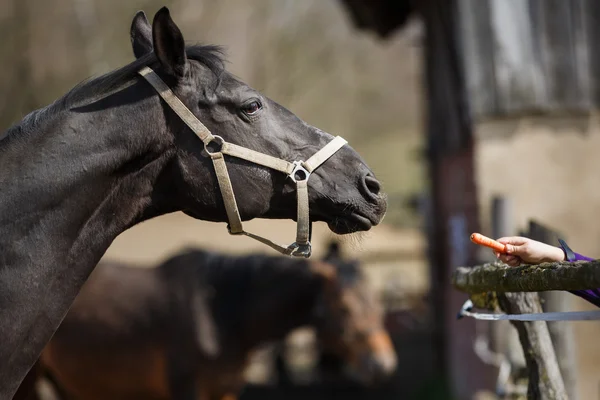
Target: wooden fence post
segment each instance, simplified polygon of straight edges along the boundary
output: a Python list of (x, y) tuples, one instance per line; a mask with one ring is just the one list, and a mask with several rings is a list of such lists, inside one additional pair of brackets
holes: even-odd
[[(509, 321), (490, 321), (491, 327), (491, 339), (494, 351), (504, 354), (512, 366), (524, 368), (526, 365), (517, 330), (511, 325)], [(508, 198), (501, 196), (496, 196), (492, 198), (491, 211), (491, 229), (493, 238), (499, 238), (505, 236), (513, 236), (516, 232), (513, 215), (512, 202)]]
[[(545, 321), (526, 322), (518, 321), (510, 321), (517, 330), (525, 356), (529, 377), (527, 398), (537, 400), (569, 400), (567, 396), (554, 351), (547, 326)], [(498, 300), (500, 307), (504, 312), (512, 314), (535, 313), (542, 312), (538, 294), (534, 292), (527, 293), (498, 293)]]
[[(570, 400), (578, 400), (576, 381), (577, 372), (576, 369), (575, 350), (572, 326), (568, 322), (560, 321), (548, 322), (548, 327), (565, 387)], [(570, 311), (570, 306), (573, 294), (562, 291), (549, 291), (540, 293), (543, 303), (543, 309), (546, 311)], [(557, 245), (557, 239), (560, 235), (556, 232), (540, 224), (533, 220), (529, 221), (529, 232), (528, 237), (538, 241), (553, 245)]]
[[(458, 267), (452, 277), (452, 283), (456, 289), (471, 294), (471, 299), (480, 307), (500, 308), (508, 314), (539, 313), (542, 309), (537, 292), (554, 291), (583, 290), (600, 287), (600, 259), (588, 262), (555, 262), (536, 265), (525, 265), (511, 268), (499, 262), (477, 266), (472, 268)], [(527, 363), (529, 375), (528, 399), (544, 399), (561, 400), (569, 398), (559, 368), (547, 325), (544, 321), (526, 322), (514, 321), (513, 324), (517, 329)], [(499, 292), (496, 304), (480, 294)]]
[(430, 270), (431, 294), (434, 307), (434, 345), (437, 358), (434, 364), (447, 381), (453, 397), (461, 399), (470, 399), (479, 391), (489, 388), (494, 383), (494, 369), (481, 361), (473, 349), (472, 339), (476, 334), (477, 322), (471, 320), (457, 325), (450, 310), (459, 307), (465, 299), (446, 285), (456, 266), (476, 263), (476, 250), (469, 243), (468, 236), (471, 232), (479, 230), (479, 218), (474, 163), (474, 139), (458, 36), (460, 23), (457, 0), (426, 0), (414, 2), (414, 6), (422, 20), (425, 28), (424, 63), (425, 122), (427, 137), (428, 168), (432, 206), (432, 227), (429, 242), (435, 245), (431, 249)]

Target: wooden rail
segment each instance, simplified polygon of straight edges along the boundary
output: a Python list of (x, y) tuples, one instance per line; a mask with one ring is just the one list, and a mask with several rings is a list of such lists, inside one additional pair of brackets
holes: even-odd
[(546, 263), (537, 265), (514, 267), (509, 267), (500, 262), (490, 263), (470, 268), (464, 267), (457, 268), (452, 277), (452, 285), (459, 290), (471, 294), (482, 293), (490, 291), (501, 292), (534, 292), (556, 290), (575, 290), (600, 288), (600, 260), (589, 262), (580, 261), (576, 262), (566, 262)]
[[(470, 268), (460, 267), (452, 274), (452, 283), (455, 288), (470, 295), (478, 307), (483, 307), (496, 311), (500, 310), (511, 314), (534, 313), (543, 312), (537, 292), (591, 289), (600, 287), (600, 260), (589, 262), (561, 262), (511, 267), (499, 262), (490, 263)], [(547, 324), (543, 321), (528, 322), (510, 321), (518, 332), (529, 372), (528, 399), (557, 400), (565, 400), (569, 399), (561, 374)]]

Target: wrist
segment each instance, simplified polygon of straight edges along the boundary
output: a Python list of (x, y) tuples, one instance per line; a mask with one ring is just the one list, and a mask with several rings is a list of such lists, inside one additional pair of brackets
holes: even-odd
[(558, 247), (552, 246), (552, 250), (551, 262), (556, 262), (565, 261), (567, 257), (566, 256), (565, 252), (562, 248)]

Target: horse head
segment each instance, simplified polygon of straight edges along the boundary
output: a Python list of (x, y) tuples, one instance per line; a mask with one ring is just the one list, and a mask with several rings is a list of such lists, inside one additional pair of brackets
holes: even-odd
[[(334, 140), (333, 136), (306, 123), (284, 107), (248, 85), (224, 69), (219, 47), (185, 46), (183, 35), (165, 7), (157, 12), (151, 26), (143, 12), (138, 12), (131, 26), (131, 39), (135, 56), (154, 71), (191, 113), (193, 121), (186, 126), (170, 106), (162, 103), (164, 119), (157, 128), (169, 137), (175, 148), (175, 157), (170, 165), (173, 170), (169, 184), (170, 195), (164, 198), (192, 217), (205, 220), (233, 222), (230, 209), (223, 204), (233, 197), (237, 207), (240, 221), (256, 218), (299, 219), (300, 215), (295, 203), (300, 194), (296, 187), (297, 170), (291, 171), (294, 165), (302, 165), (299, 178), (307, 181), (307, 211), (310, 221), (324, 221), (334, 233), (342, 234), (367, 230), (380, 222), (386, 212), (386, 199), (379, 182), (361, 157), (345, 142), (337, 141), (337, 147), (308, 165), (307, 161)], [(225, 153), (226, 172), (218, 176), (212, 151)], [(195, 124), (202, 126), (195, 132), (189, 127)]]
[(313, 272), (322, 278), (323, 284), (323, 293), (316, 310), (316, 330), (319, 341), (326, 352), (335, 355), (349, 366), (349, 371), (352, 376), (365, 383), (374, 383), (379, 382), (390, 376), (396, 369), (397, 357), (390, 338), (383, 325), (383, 308), (375, 293), (369, 286), (361, 271), (359, 262), (355, 260), (345, 260), (341, 257), (338, 243), (332, 243), (327, 254), (322, 261), (312, 262)]

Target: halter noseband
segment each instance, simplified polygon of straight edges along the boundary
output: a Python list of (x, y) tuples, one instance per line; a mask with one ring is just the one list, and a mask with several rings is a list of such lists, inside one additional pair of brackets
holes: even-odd
[[(314, 154), (308, 160), (290, 162), (227, 142), (219, 136), (212, 134), (181, 101), (157, 74), (150, 67), (144, 67), (138, 73), (150, 83), (162, 98), (170, 107), (203, 142), (205, 150), (212, 160), (229, 222), (228, 227), (229, 233), (233, 235), (245, 235), (267, 245), (283, 254), (300, 257), (310, 257), (311, 251), (311, 235), (312, 227), (309, 216), (308, 188), (307, 183), (309, 178), (313, 171), (326, 161), (346, 144), (346, 140), (338, 136)], [(296, 241), (287, 247), (282, 246), (260, 236), (244, 231), (243, 227), (224, 157), (225, 154), (229, 156), (238, 158), (285, 173), (296, 185), (297, 197), (297, 228)], [(219, 145), (219, 150), (212, 151), (207, 147), (212, 143)]]

